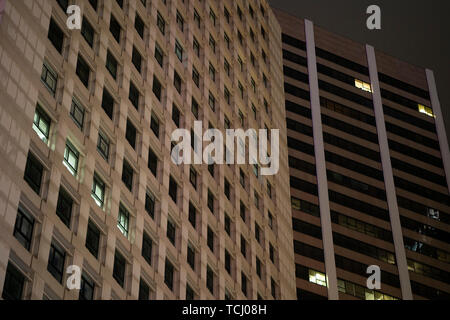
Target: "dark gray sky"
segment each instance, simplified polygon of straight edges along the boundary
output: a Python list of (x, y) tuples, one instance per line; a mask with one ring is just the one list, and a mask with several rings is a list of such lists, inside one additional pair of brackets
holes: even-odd
[[(272, 6), (283, 10), (301, 18), (306, 18), (311, 20), (317, 25), (351, 39), (363, 43), (367, 43), (388, 54), (410, 63), (431, 69), (435, 74), (442, 111), (444, 115), (447, 131), (447, 136), (450, 137), (450, 1), (446, 0), (375, 0), (371, 1), (365, 0), (268, 0)], [(367, 15), (366, 10), (368, 6), (373, 4), (380, 6), (382, 14), (382, 30), (369, 31), (366, 26)]]

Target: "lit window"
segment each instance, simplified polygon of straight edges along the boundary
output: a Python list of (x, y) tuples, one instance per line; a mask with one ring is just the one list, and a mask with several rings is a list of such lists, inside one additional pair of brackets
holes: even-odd
[(356, 79), (355, 80), (355, 87), (356, 87), (364, 91), (368, 92), (372, 92), (371, 85), (360, 80)]
[(33, 124), (33, 128), (35, 132), (36, 132), (40, 139), (46, 143), (48, 142), (50, 126), (51, 121), (47, 114), (38, 106), (37, 105), (35, 112)]
[(102, 208), (104, 203), (105, 189), (105, 184), (95, 173), (94, 175), (92, 191), (92, 198), (94, 199), (98, 206)]
[(122, 233), (126, 238), (128, 238), (129, 226), (129, 213), (121, 204), (119, 208), (119, 213), (118, 217), (117, 226)]
[(326, 282), (326, 278), (325, 274), (313, 270), (309, 270), (309, 282), (317, 284), (321, 286), (327, 286)]
[(419, 104), (418, 103), (418, 108), (419, 112), (420, 112), (427, 115), (427, 116), (434, 117), (435, 117), (432, 109), (429, 107)]
[(78, 170), (79, 154), (79, 153), (73, 145), (68, 141), (67, 141), (65, 150), (64, 155), (64, 159), (63, 163), (71, 173), (72, 175), (76, 176)]

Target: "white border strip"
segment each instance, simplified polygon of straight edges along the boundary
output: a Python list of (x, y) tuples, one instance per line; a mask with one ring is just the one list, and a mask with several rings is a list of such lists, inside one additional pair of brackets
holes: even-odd
[(450, 194), (450, 156), (449, 145), (448, 141), (440, 103), (437, 91), (435, 79), (434, 74), (432, 70), (426, 69), (426, 73), (430, 96), (433, 112), (435, 116), (435, 124), (440, 146), (441, 155), (444, 167), (448, 189)]
[(328, 289), (328, 300), (339, 300), (334, 250), (331, 222), (326, 167), (323, 138), (323, 133), (321, 117), (321, 111), (319, 93), (314, 32), (314, 24), (310, 21), (305, 19), (305, 26), (307, 55), (311, 106), (314, 142), (318, 192), (324, 253), (326, 274)]
[(380, 90), (375, 52), (374, 47), (366, 44), (366, 49), (368, 62), (373, 95), (373, 100), (379, 144), (382, 165), (388, 205), (392, 230), (396, 258), (400, 281), (402, 296), (403, 300), (411, 300), (413, 299), (408, 269), (399, 213), (392, 169), (385, 123), (384, 114)]

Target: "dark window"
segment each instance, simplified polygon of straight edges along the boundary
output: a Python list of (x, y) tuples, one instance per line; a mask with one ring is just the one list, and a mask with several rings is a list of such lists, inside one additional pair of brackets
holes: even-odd
[(64, 271), (65, 258), (66, 252), (65, 254), (64, 250), (54, 243), (52, 243), (50, 249), (50, 250), (47, 269), (59, 283), (63, 283), (62, 282)]
[(120, 43), (121, 30), (121, 26), (113, 15), (111, 15), (110, 26), (110, 31), (117, 42)]
[(152, 265), (152, 258), (153, 242), (146, 232), (144, 232), (143, 236), (142, 251), (142, 255), (149, 265)]
[(41, 163), (29, 152), (28, 155), (26, 166), (25, 168), (24, 179), (29, 185), (38, 195), (40, 194), (41, 184), (44, 169)]
[(214, 199), (215, 201), (213, 193), (208, 189), (208, 193), (207, 202), (208, 207), (213, 214), (214, 214)]
[(176, 244), (176, 227), (174, 223), (169, 219), (168, 218), (167, 224), (167, 228), (166, 235), (170, 242), (175, 246)]
[(182, 62), (183, 58), (183, 49), (181, 45), (178, 41), (179, 40), (176, 40), (175, 45), (175, 53), (179, 60)]
[(189, 284), (186, 284), (186, 300), (194, 300), (195, 296), (195, 292), (194, 291)]
[(123, 0), (116, 0), (116, 4), (117, 3), (119, 7), (123, 9)]
[(157, 14), (157, 25), (160, 31), (164, 36), (165, 33), (165, 21), (159, 12)]
[(174, 178), (171, 176), (170, 175), (169, 188), (169, 195), (174, 202), (177, 203), (177, 193), (178, 185)]
[(117, 78), (117, 73), (118, 65), (117, 61), (110, 51), (108, 49), (107, 53), (106, 62), (106, 67), (109, 72), (110, 72), (111, 76), (115, 79)]
[(94, 10), (95, 11), (97, 10), (98, 4), (98, 0), (89, 0), (89, 2)]
[(200, 45), (195, 37), (193, 39), (193, 50), (197, 56), (198, 57), (200, 57)]
[(74, 98), (72, 101), (70, 113), (71, 118), (73, 119), (75, 123), (82, 131), (84, 123), (85, 110), (83, 106)]
[(55, 71), (45, 62), (44, 62), (42, 71), (41, 76), (41, 80), (47, 88), (52, 94), (53, 98), (54, 97), (56, 93), (58, 77)]
[(214, 233), (212, 229), (208, 226), (207, 233), (207, 244), (211, 251), (214, 252)]
[(225, 248), (225, 268), (227, 272), (231, 275), (231, 256), (229, 252)]
[(71, 219), (73, 203), (73, 200), (67, 193), (64, 189), (60, 188), (57, 205), (56, 212), (58, 216), (67, 227), (70, 228)]
[(189, 244), (188, 243), (187, 252), (187, 261), (191, 268), (195, 271), (195, 249)]
[(19, 207), (16, 218), (13, 236), (28, 250), (30, 250), (32, 239), (35, 220), (34, 218)]
[(100, 241), (100, 235), (101, 237), (100, 231), (96, 225), (90, 220), (89, 219), (87, 230), (85, 246), (89, 251), (95, 258), (98, 258), (99, 249)]
[(246, 222), (246, 208), (243, 202), (241, 200), (240, 205), (240, 215), (243, 221)]
[(25, 278), (23, 274), (9, 261), (6, 271), (3, 288), (2, 297), (5, 300), (21, 300), (22, 298), (24, 285), (25, 283)]
[[(269, 245), (269, 254), (270, 260), (273, 262), (271, 263), (275, 263), (274, 248), (272, 244), (270, 242)], [(322, 260), (320, 261), (323, 261), (323, 251), (322, 254)], [(297, 251), (296, 252), (297, 254)]]
[(140, 16), (136, 14), (135, 19), (135, 25), (134, 25), (137, 32), (142, 39), (144, 38), (144, 35), (145, 25), (143, 21), (140, 17)]
[(158, 62), (161, 67), (163, 67), (163, 60), (164, 54), (160, 46), (156, 43), (155, 44), (155, 58), (157, 62)]
[(182, 81), (179, 75), (175, 70), (174, 73), (174, 86), (177, 91), (177, 92), (181, 94), (182, 85)]
[(242, 271), (241, 274), (241, 289), (245, 297), (246, 295), (247, 297), (247, 282), (248, 280), (246, 276)]
[(192, 78), (196, 86), (199, 87), (200, 82), (199, 84), (200, 79), (199, 72), (195, 69), (197, 68), (193, 67), (192, 76)]
[(227, 198), (227, 199), (231, 200), (230, 184), (227, 179), (225, 179), (224, 184), (224, 192)]
[(64, 12), (65, 13), (66, 13), (68, 6), (68, 0), (57, 0), (57, 2)]
[(190, 171), (190, 182), (194, 188), (195, 190), (197, 186), (197, 173), (191, 166)]
[(110, 119), (114, 118), (113, 117), (114, 105), (114, 100), (113, 98), (106, 88), (105, 87), (103, 91), (102, 102), (102, 107), (103, 109)]
[(126, 132), (126, 139), (129, 143), (134, 150), (136, 146), (136, 140), (137, 132), (135, 127), (129, 119), (127, 119)]
[(215, 110), (215, 100), (216, 102), (215, 98), (211, 92), (209, 92), (208, 102), (210, 107), (214, 112)]
[(184, 20), (179, 11), (177, 11), (176, 16), (176, 22), (182, 32), (184, 31)]
[(113, 271), (113, 276), (114, 278), (121, 287), (124, 287), (125, 278), (126, 266), (126, 261), (124, 257), (116, 250), (115, 253)]
[(160, 124), (159, 119), (153, 114), (152, 113), (150, 127), (153, 132), (155, 135), (155, 136), (159, 138)]
[(92, 26), (86, 18), (87, 17), (83, 17), (83, 20), (81, 28), (81, 33), (86, 41), (89, 45), (91, 47), (93, 47), (94, 40), (94, 36), (95, 32)]
[(158, 159), (157, 155), (154, 153), (152, 149), (149, 149), (148, 167), (149, 169), (156, 178), (157, 173)]
[(257, 256), (256, 259), (256, 272), (259, 278), (263, 277), (262, 276), (262, 271), (261, 262), (259, 258)]
[(132, 56), (132, 61), (134, 65), (138, 71), (140, 73), (141, 73), (142, 59), (142, 57), (138, 50), (137, 51), (136, 47), (133, 47)]
[(109, 151), (110, 143), (108, 138), (100, 131), (99, 132), (97, 145), (97, 149), (102, 156), (107, 162), (109, 158)]
[(255, 221), (255, 238), (258, 242), (259, 244), (261, 239), (260, 236), (260, 232), (261, 230), (258, 224)]
[(170, 290), (173, 290), (174, 286), (174, 267), (172, 263), (166, 258), (165, 265), (164, 281), (167, 286)]
[(155, 197), (151, 194), (147, 192), (146, 191), (145, 204), (145, 209), (152, 219), (154, 219), (155, 211)]
[(122, 180), (126, 187), (131, 191), (132, 191), (133, 183), (133, 177), (134, 173), (133, 169), (129, 163), (125, 160), (124, 159), (123, 163)]
[(95, 285), (94, 281), (87, 276), (83, 274), (81, 278), (81, 283), (79, 295), (79, 300), (93, 300), (94, 296)]
[(162, 91), (162, 86), (160, 81), (154, 75), (153, 81), (153, 85), (152, 90), (158, 100), (161, 101)]
[(230, 218), (226, 213), (224, 221), (224, 227), (226, 232), (230, 237), (231, 235), (231, 220)]
[(139, 101), (140, 95), (139, 91), (133, 83), (133, 82), (130, 81), (129, 94), (129, 99), (136, 110), (139, 110)]
[(141, 300), (149, 300), (150, 298), (150, 288), (144, 280), (140, 279), (139, 291), (139, 295), (138, 299)]
[(52, 17), (50, 20), (50, 22), (48, 34), (48, 38), (50, 41), (54, 46), (59, 53), (62, 53), (64, 37), (64, 34), (62, 30), (58, 25)]
[(247, 258), (246, 242), (245, 238), (241, 235), (240, 246), (242, 255), (246, 258)]
[(197, 211), (194, 205), (190, 202), (189, 205), (189, 210), (188, 219), (191, 224), (194, 228), (195, 230), (196, 226), (196, 215), (197, 215), (196, 211)]
[(207, 265), (207, 270), (206, 285), (211, 294), (214, 294), (214, 273), (210, 267), (208, 266)]
[(199, 113), (199, 106), (197, 102), (193, 97), (192, 100), (191, 110), (195, 118), (198, 119)]
[(89, 82), (90, 72), (90, 68), (86, 61), (80, 56), (82, 55), (78, 55), (78, 59), (76, 69), (76, 73), (83, 84), (86, 88), (88, 88)]

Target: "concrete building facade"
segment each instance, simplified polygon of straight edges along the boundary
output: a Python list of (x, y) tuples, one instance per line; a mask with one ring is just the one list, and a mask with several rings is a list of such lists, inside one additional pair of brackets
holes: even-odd
[[(411, 65), (377, 51), (369, 45), (359, 44), (315, 26), (311, 21), (300, 19), (274, 9), (282, 30), (292, 212), (293, 219), (297, 296), (300, 300), (332, 299), (390, 300), (395, 299), (446, 299), (450, 298), (449, 189), (450, 165), (449, 149), (434, 78), (432, 71)], [(367, 288), (367, 278), (374, 272), (366, 273), (369, 266), (380, 267), (381, 288)]]
[[(294, 257), (288, 179), (289, 175), (284, 102), (280, 27), (266, 1), (82, 0), (6, 1), (0, 28), (1, 127), (0, 206), (0, 289), (3, 299), (295, 299)], [(177, 128), (191, 129), (195, 120), (203, 121), (203, 128), (268, 128), (280, 129), (280, 170), (276, 176), (262, 176), (257, 165), (174, 165), (170, 158), (172, 132)], [(77, 4), (81, 11), (81, 30), (69, 30), (66, 25), (68, 5)], [(81, 290), (68, 288), (67, 279), (81, 271)]]

